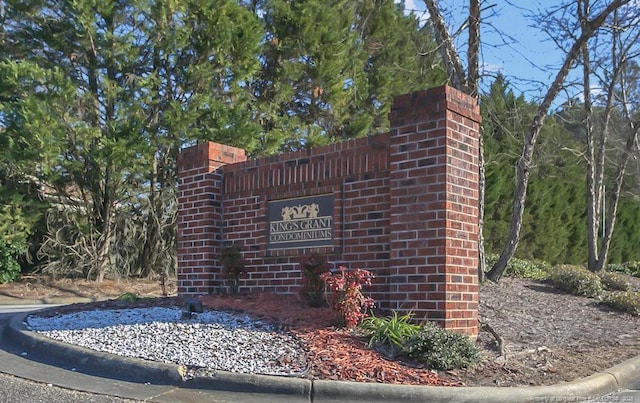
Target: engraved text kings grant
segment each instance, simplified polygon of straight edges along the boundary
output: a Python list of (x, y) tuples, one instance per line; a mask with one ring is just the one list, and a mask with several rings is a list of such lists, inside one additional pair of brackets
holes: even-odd
[(269, 249), (301, 248), (319, 246), (331, 246), (333, 238), (333, 195), (323, 195), (311, 197), (274, 201), (269, 203), (269, 235), (268, 239)]

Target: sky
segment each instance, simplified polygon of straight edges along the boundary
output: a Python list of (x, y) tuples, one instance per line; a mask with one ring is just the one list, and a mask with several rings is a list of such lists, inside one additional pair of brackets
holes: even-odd
[[(481, 7), (492, 6), (489, 10), (483, 11), (482, 17), (487, 20), (481, 26), (481, 71), (490, 76), (500, 72), (507, 77), (516, 96), (523, 93), (528, 100), (540, 100), (553, 80), (564, 59), (564, 53), (536, 26), (531, 16), (541, 11), (557, 7), (563, 1), (553, 0), (495, 0), (491, 1), (483, 1)], [(451, 32), (451, 24), (457, 29), (466, 17), (464, 7), (468, 5), (468, 0), (446, 0), (440, 2), (441, 6), (447, 7), (452, 13), (445, 17)], [(423, 0), (405, 0), (405, 9), (412, 10), (422, 19), (428, 19)], [(465, 43), (467, 33), (465, 30), (458, 42)], [(559, 98), (565, 98), (574, 94), (563, 93)], [(451, 18), (451, 14), (460, 16)], [(577, 94), (580, 88), (575, 88)], [(486, 79), (483, 84), (488, 84)]]

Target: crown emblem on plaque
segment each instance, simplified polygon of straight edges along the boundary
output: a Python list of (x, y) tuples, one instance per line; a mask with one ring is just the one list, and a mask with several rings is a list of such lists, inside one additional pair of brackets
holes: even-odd
[(306, 205), (289, 206), (282, 208), (281, 215), (284, 221), (289, 221), (293, 219), (298, 219), (317, 218), (319, 211), (319, 207), (317, 203), (314, 203)]

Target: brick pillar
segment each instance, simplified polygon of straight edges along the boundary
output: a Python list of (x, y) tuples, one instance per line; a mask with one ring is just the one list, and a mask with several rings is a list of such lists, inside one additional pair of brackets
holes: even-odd
[(397, 97), (389, 115), (391, 127), (390, 163), (391, 221), (391, 255), (389, 283), (392, 309), (413, 310), (417, 319), (433, 320), (445, 328), (476, 336), (478, 329), (477, 315), (478, 299), (477, 265), (478, 261), (478, 146), (480, 115), (477, 100), (446, 85)]
[(225, 164), (247, 160), (243, 149), (207, 142), (182, 150), (178, 156), (178, 243), (177, 247), (178, 261), (178, 294), (182, 296), (209, 294), (221, 285), (218, 278), (219, 266), (217, 257), (221, 248), (222, 202), (222, 172), (221, 167)]

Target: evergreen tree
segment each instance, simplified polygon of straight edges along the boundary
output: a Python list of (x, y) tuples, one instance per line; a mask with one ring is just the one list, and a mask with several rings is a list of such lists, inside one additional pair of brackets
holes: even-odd
[(444, 82), (444, 75), (437, 65), (433, 42), (429, 32), (419, 28), (417, 19), (403, 15), (402, 9), (391, 1), (306, 0), (302, 1), (278, 0), (267, 0), (257, 3), (255, 10), (263, 19), (267, 33), (260, 77), (251, 85), (257, 101), (255, 118), (262, 126), (261, 139), (265, 153), (281, 150), (297, 149), (365, 135), (388, 128), (387, 116), (393, 96)]
[[(582, 196), (585, 186), (581, 161), (575, 154), (562, 148), (570, 148), (575, 140), (563, 125), (556, 124), (553, 117), (549, 117), (537, 149), (527, 204), (523, 218), (522, 237), (517, 257), (544, 260), (554, 263), (580, 263), (584, 262), (586, 232), (585, 221), (585, 200)], [(501, 75), (491, 84), (489, 93), (482, 97), (481, 107), (485, 140), (487, 183), (485, 224), (487, 248), (490, 253), (498, 253), (507, 236), (510, 218), (508, 210), (514, 186), (514, 169), (523, 141), (522, 134), (530, 117), (535, 111), (535, 105), (515, 96)]]
[(401, 7), (390, 1), (295, 1), (273, 0), (235, 2), (230, 0), (173, 2), (161, 0), (58, 1), (45, 0), (37, 2), (5, 1), (0, 23), (0, 51), (5, 61), (0, 64), (0, 124), (3, 128), (3, 170), (26, 174), (38, 186), (45, 186), (48, 200), (59, 207), (48, 212), (48, 234), (41, 249), (49, 272), (81, 275), (99, 279), (112, 272), (143, 274), (175, 267), (175, 161), (180, 146), (206, 139), (245, 148), (251, 156), (304, 147), (387, 129), (386, 116), (393, 96), (443, 82), (442, 70), (437, 67), (430, 31), (419, 28), (416, 18), (404, 16)]
[[(523, 217), (522, 240), (516, 257), (542, 259), (554, 264), (567, 263), (584, 264), (587, 259), (586, 191), (585, 166), (583, 151), (585, 146), (584, 115), (580, 102), (572, 101), (566, 104), (556, 113), (549, 116), (536, 150), (527, 204)], [(486, 218), (485, 224), (487, 249), (491, 253), (497, 253), (506, 238), (509, 224), (508, 208), (514, 184), (514, 168), (523, 140), (520, 136), (522, 129), (519, 125), (533, 113), (533, 106), (521, 97), (516, 97), (502, 77), (498, 76), (491, 85), (489, 91), (481, 100), (487, 167)], [(618, 262), (640, 259), (640, 252), (635, 246), (640, 238), (640, 228), (635, 224), (640, 205), (633, 193), (637, 187), (637, 177), (630, 173), (627, 177), (625, 187), (627, 196), (621, 200), (619, 208), (619, 223), (613, 235), (610, 262)], [(619, 117), (614, 119), (615, 135), (621, 138), (625, 135), (624, 121)], [(595, 125), (602, 117), (602, 108), (594, 108)], [(611, 166), (608, 170), (609, 175), (615, 171)]]
[[(78, 274), (99, 279), (133, 260), (145, 270), (168, 264), (157, 259), (173, 253), (175, 209), (173, 190), (175, 186), (175, 156), (180, 145), (198, 139), (211, 139), (251, 148), (252, 132), (248, 123), (247, 95), (242, 85), (258, 66), (257, 56), (262, 38), (260, 26), (254, 15), (230, 0), (173, 2), (99, 1), (32, 2), (7, 1), (5, 9), (5, 36), (2, 53), (12, 55), (13, 62), (4, 61), (1, 68), (4, 93), (11, 94), (2, 105), (1, 118), (10, 142), (20, 144), (31, 138), (38, 139), (50, 158), (42, 161), (23, 155), (23, 160), (44, 165), (37, 171), (64, 207), (50, 214), (50, 233), (41, 250), (49, 260), (47, 269), (76, 270)], [(147, 236), (140, 259), (119, 255), (128, 245), (121, 244), (124, 237)], [(136, 231), (135, 225), (126, 224), (132, 211), (149, 228), (121, 237), (114, 236), (116, 231)], [(159, 240), (165, 240), (159, 246), (163, 251), (151, 252)]]

